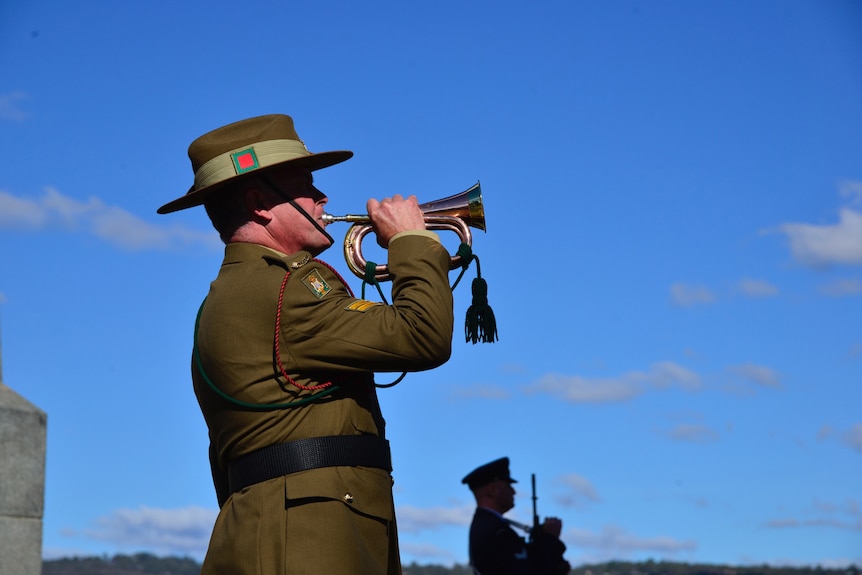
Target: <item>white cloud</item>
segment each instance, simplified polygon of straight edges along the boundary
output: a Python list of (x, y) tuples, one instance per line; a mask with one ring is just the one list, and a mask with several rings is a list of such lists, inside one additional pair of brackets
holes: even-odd
[(850, 428), (844, 435), (844, 443), (853, 449), (862, 453), (862, 423), (857, 423)]
[(684, 307), (690, 307), (701, 304), (709, 304), (714, 302), (716, 298), (712, 291), (704, 286), (679, 283), (674, 283), (670, 289), (672, 301), (677, 305)]
[(839, 194), (843, 197), (850, 198), (850, 205), (862, 205), (862, 181), (844, 180), (839, 183)]
[(802, 223), (787, 223), (780, 226), (779, 230), (788, 236), (792, 256), (804, 264), (812, 266), (825, 266), (834, 264), (853, 265), (862, 265), (862, 213), (849, 208), (842, 208), (839, 213), (839, 223), (832, 225), (818, 225)]
[(825, 295), (835, 297), (849, 296), (862, 294), (862, 280), (854, 279), (841, 279), (828, 284), (822, 285), (819, 291)]
[(746, 278), (739, 281), (738, 288), (741, 293), (747, 297), (756, 298), (772, 297), (778, 295), (779, 291), (777, 287), (763, 280), (758, 280)]
[(782, 518), (768, 521), (765, 524), (766, 527), (776, 529), (814, 527), (825, 527), (845, 530), (858, 531), (862, 531), (862, 519), (854, 521), (843, 520), (836, 518), (820, 518), (806, 519)]
[(846, 513), (850, 515), (857, 516), (862, 515), (860, 511), (860, 505), (858, 501), (851, 498), (839, 503), (835, 503), (823, 500), (815, 497), (813, 506), (817, 511), (831, 514), (840, 513)]
[(0, 94), (0, 120), (4, 120), (16, 122), (22, 122), (27, 118), (27, 114), (18, 107), (19, 102), (26, 99), (27, 95), (23, 92), (19, 91), (15, 91), (7, 94)]
[(643, 393), (642, 374), (631, 374), (622, 376), (618, 378), (596, 378), (592, 379), (579, 376), (567, 376), (556, 374), (546, 374), (525, 389), (529, 393), (547, 393), (560, 399), (573, 403), (598, 403), (626, 401)]
[[(437, 564), (441, 564), (445, 566), (452, 566), (455, 562), (455, 555), (451, 550), (427, 543), (413, 543), (401, 541), (399, 546), (402, 557), (407, 555)], [(399, 531), (401, 530), (399, 523)]]
[(862, 423), (856, 423), (843, 432), (830, 425), (823, 425), (816, 435), (817, 442), (836, 440), (856, 451), (862, 453)]
[[(855, 531), (862, 531), (862, 509), (858, 500), (853, 498), (848, 498), (839, 502), (828, 501), (815, 496), (811, 509), (806, 510), (807, 518), (799, 519), (792, 517), (777, 519), (767, 522), (767, 527), (778, 528), (823, 527)], [(860, 424), (860, 431), (862, 431), (862, 424)]]
[(0, 190), (0, 229), (7, 228), (14, 228), (32, 229), (44, 227), (48, 220), (48, 215), (46, 210), (38, 205), (38, 203), (32, 200), (22, 199)]
[(780, 388), (782, 387), (779, 374), (770, 368), (749, 363), (727, 367), (729, 371), (746, 380), (765, 387)]
[(589, 480), (581, 475), (575, 474), (566, 474), (557, 479), (556, 483), (561, 485), (567, 490), (563, 493), (554, 494), (554, 500), (564, 506), (578, 508), (582, 508), (585, 502), (597, 502), (601, 500), (599, 495)]
[(648, 552), (660, 555), (673, 555), (681, 552), (697, 550), (698, 544), (692, 540), (681, 540), (666, 536), (642, 537), (628, 533), (620, 527), (614, 526), (604, 526), (600, 532), (594, 532), (582, 529), (570, 529), (565, 531), (562, 537), (564, 542), (574, 547), (591, 550), (590, 557), (596, 561), (625, 558), (636, 552)]
[(90, 198), (88, 202), (84, 203), (70, 197), (64, 195), (54, 188), (48, 186), (45, 190), (45, 194), (40, 203), (47, 219), (52, 216), (56, 216), (67, 226), (73, 229), (77, 228), (84, 218), (91, 214), (97, 215), (105, 210), (104, 204), (99, 200), (95, 198)]
[(419, 508), (408, 505), (399, 505), (396, 510), (396, 514), (399, 532), (410, 533), (418, 533), (425, 530), (434, 530), (444, 526), (466, 526), (470, 525), (474, 511), (474, 506)]
[(201, 557), (205, 554), (214, 522), (218, 514), (217, 510), (191, 506), (179, 509), (160, 509), (143, 506), (137, 509), (117, 509), (110, 514), (96, 519), (91, 528), (85, 530), (83, 534), (91, 538), (110, 543), (122, 549), (145, 549), (161, 554)]
[[(693, 307), (699, 305), (708, 305), (718, 301), (718, 296), (715, 291), (706, 286), (678, 282), (671, 285), (670, 290), (671, 301), (676, 305), (682, 307)], [(775, 297), (780, 293), (778, 287), (764, 280), (748, 278), (743, 278), (736, 283), (732, 290), (748, 298), (762, 298)]]
[(626, 401), (644, 393), (650, 388), (663, 389), (674, 386), (689, 390), (701, 388), (701, 380), (699, 375), (672, 362), (657, 362), (646, 372), (635, 371), (613, 378), (588, 378), (576, 375), (570, 376), (553, 373), (545, 375), (523, 389), (528, 393), (546, 393), (572, 403), (605, 403)]
[(701, 384), (700, 376), (693, 372), (677, 364), (667, 361), (656, 363), (651, 367), (647, 377), (655, 386), (664, 388), (676, 385), (688, 390), (692, 390), (700, 388)]
[(0, 229), (14, 229), (34, 232), (54, 226), (59, 226), (71, 232), (82, 232), (92, 235), (121, 248), (138, 250), (149, 249), (166, 249), (186, 245), (202, 245), (216, 250), (222, 245), (215, 231), (202, 232), (188, 229), (178, 225), (162, 226), (154, 225), (119, 207), (106, 205), (98, 198), (90, 198), (86, 203), (64, 195), (55, 189), (48, 187), (41, 198), (22, 198), (0, 190)]
[(706, 425), (700, 424), (679, 424), (668, 432), (667, 436), (672, 439), (678, 441), (683, 441), (695, 443), (707, 443), (716, 441), (720, 438), (718, 432)]

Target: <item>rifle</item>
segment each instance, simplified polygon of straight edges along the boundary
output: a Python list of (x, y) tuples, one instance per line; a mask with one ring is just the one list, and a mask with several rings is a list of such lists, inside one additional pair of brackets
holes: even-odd
[(533, 517), (532, 526), (521, 523), (505, 517), (503, 519), (511, 525), (520, 529), (530, 535), (530, 540), (533, 540), (539, 532), (540, 528), (539, 516), (537, 510), (536, 476), (535, 474), (531, 474), (532, 501), (533, 511)]
[(558, 575), (564, 575), (570, 573), (570, 565), (563, 557), (566, 547), (559, 539), (544, 532), (541, 526), (537, 509), (536, 476), (531, 474), (533, 513), (533, 526), (530, 532), (530, 541), (527, 546), (532, 549), (528, 552), (535, 570), (540, 573)]
[(531, 535), (531, 539), (534, 538), (540, 527), (539, 522), (539, 516), (537, 510), (536, 476), (534, 472), (531, 476), (532, 497), (533, 513), (533, 527), (530, 534)]
[(533, 572), (554, 575), (564, 575), (570, 573), (570, 565), (563, 556), (566, 549), (565, 544), (555, 536), (545, 533), (540, 525), (537, 507), (537, 500), (535, 474), (532, 474), (531, 479), (532, 486), (533, 520), (532, 527), (504, 517), (503, 519), (511, 525), (520, 529), (529, 534), (529, 542), (527, 543), (528, 555)]

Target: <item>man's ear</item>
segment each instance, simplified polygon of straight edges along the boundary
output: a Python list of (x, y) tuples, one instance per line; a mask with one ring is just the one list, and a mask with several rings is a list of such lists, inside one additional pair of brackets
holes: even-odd
[(243, 191), (243, 202), (252, 220), (265, 225), (273, 218), (271, 211), (272, 204), (267, 195), (262, 192), (258, 187), (250, 187)]

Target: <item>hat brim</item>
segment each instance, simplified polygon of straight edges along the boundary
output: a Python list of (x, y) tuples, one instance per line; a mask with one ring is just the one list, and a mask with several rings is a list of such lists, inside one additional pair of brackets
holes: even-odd
[(226, 187), (234, 185), (250, 177), (279, 168), (301, 168), (313, 171), (332, 166), (350, 159), (353, 155), (353, 151), (339, 150), (312, 154), (276, 163), (237, 175), (221, 182), (196, 190), (192, 187), (186, 194), (158, 208), (157, 213), (166, 214), (196, 206), (201, 205), (214, 193)]

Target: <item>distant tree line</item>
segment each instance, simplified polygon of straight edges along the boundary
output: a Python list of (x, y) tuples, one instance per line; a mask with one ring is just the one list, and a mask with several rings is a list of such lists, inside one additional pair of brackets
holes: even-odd
[(854, 566), (843, 568), (825, 568), (818, 566), (791, 567), (762, 565), (733, 566), (727, 565), (695, 564), (647, 560), (642, 562), (632, 562), (614, 561), (596, 564), (578, 566), (572, 570), (570, 575), (862, 575), (862, 570)]
[[(572, 569), (571, 575), (862, 575), (862, 570), (855, 566), (844, 568), (756, 566), (736, 566), (693, 564), (677, 562), (657, 562), (649, 560), (641, 562), (626, 562), (618, 561), (578, 566)], [(55, 559), (43, 561), (42, 575), (200, 575), (201, 564), (191, 558), (161, 557), (148, 553), (96, 557), (79, 557)], [(466, 564), (447, 567), (436, 565), (419, 565), (415, 563), (403, 566), (404, 575), (472, 575), (472, 571)]]
[(42, 575), (140, 575), (144, 574), (159, 575), (200, 575), (201, 564), (191, 558), (159, 557), (149, 553), (138, 553), (133, 555), (121, 555), (97, 557), (77, 557), (48, 560), (43, 561)]

